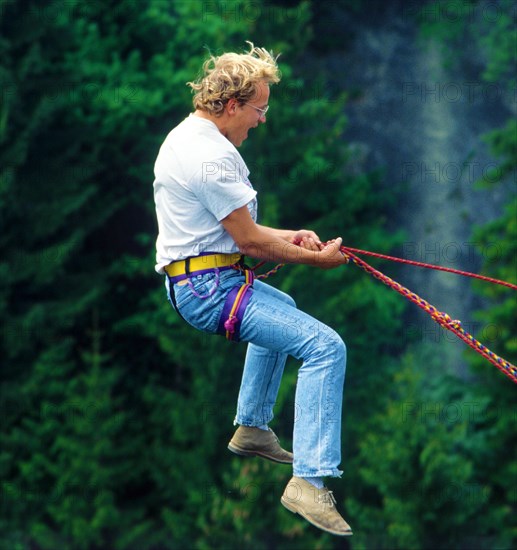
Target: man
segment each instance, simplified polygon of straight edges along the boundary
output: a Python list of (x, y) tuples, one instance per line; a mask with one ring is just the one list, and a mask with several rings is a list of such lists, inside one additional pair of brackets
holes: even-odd
[[(341, 237), (323, 244), (315, 233), (309, 230), (280, 230), (256, 224), (257, 206), (256, 194), (248, 178), (249, 172), (237, 149), (248, 136), (249, 130), (266, 122), (271, 85), (280, 79), (276, 60), (266, 50), (249, 43), (250, 51), (244, 54), (228, 53), (208, 59), (203, 66), (203, 74), (198, 81), (188, 83), (194, 91), (194, 112), (169, 133), (160, 150), (155, 166), (154, 192), (159, 230), (157, 241), (157, 271), (166, 275), (167, 296), (180, 315), (197, 329), (248, 343), (235, 421), (239, 426), (228, 446), (232, 452), (245, 456), (258, 456), (281, 463), (293, 464), (293, 475), (281, 498), (282, 504), (320, 528), (337, 535), (352, 535), (350, 527), (336, 510), (334, 496), (322, 483), (325, 476), (339, 477), (342, 398), (346, 359), (346, 347), (335, 331), (298, 309), (291, 297), (253, 278), (242, 262), (241, 254), (268, 261), (302, 263), (326, 269), (346, 264), (347, 258), (339, 251)], [(293, 455), (283, 449), (269, 426), (286, 360), (288, 354), (304, 361), (299, 370), (295, 400), (297, 414), (293, 432)]]

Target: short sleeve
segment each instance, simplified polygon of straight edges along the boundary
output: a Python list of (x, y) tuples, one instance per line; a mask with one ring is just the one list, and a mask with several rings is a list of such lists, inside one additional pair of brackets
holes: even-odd
[(208, 211), (212, 213), (217, 220), (221, 221), (233, 211), (247, 204), (255, 198), (256, 192), (252, 187), (248, 179), (249, 171), (241, 158), (228, 156), (221, 159), (203, 162), (202, 166), (190, 182), (190, 187), (199, 200)]

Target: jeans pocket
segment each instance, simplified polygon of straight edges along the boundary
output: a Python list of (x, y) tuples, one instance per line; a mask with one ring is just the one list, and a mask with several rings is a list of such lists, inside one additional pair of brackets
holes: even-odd
[(187, 284), (179, 285), (178, 284), (174, 285), (175, 298), (177, 305), (180, 309), (188, 303), (196, 299), (203, 300), (212, 296), (217, 289), (219, 281), (219, 277), (217, 273), (209, 273), (202, 275), (195, 275), (189, 278)]
[(174, 285), (175, 298), (178, 309), (186, 321), (194, 327), (200, 330), (216, 334), (221, 310), (220, 301), (219, 275), (216, 271), (202, 275), (195, 275), (190, 278), (188, 284), (184, 285)]

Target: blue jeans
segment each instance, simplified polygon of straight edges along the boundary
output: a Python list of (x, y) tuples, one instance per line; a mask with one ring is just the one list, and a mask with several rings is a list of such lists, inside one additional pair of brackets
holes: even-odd
[[(247, 351), (238, 400), (235, 423), (246, 426), (257, 426), (269, 423), (273, 417), (273, 411), (288, 354), (303, 361), (298, 373), (295, 399), (295, 418), (293, 436), (293, 475), (300, 477), (340, 476), (342, 472), (337, 468), (341, 460), (341, 429), (342, 401), (346, 362), (346, 346), (335, 331), (297, 308), (293, 299), (286, 294), (260, 281), (254, 281), (252, 296), (245, 312), (241, 326), (240, 339), (248, 343)], [(197, 298), (188, 285), (174, 285), (175, 299), (181, 314), (189, 324), (200, 330), (215, 334), (227, 294), (234, 286), (243, 284), (244, 278), (239, 271), (227, 270), (218, 274), (210, 273), (190, 278), (196, 294), (207, 298)]]

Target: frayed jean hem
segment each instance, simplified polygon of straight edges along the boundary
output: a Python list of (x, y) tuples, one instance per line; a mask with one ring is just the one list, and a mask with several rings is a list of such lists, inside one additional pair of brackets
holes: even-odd
[(293, 476), (303, 478), (318, 477), (335, 477), (339, 478), (343, 475), (343, 471), (336, 469), (329, 469), (325, 470), (320, 470), (316, 472), (298, 472), (293, 470)]

